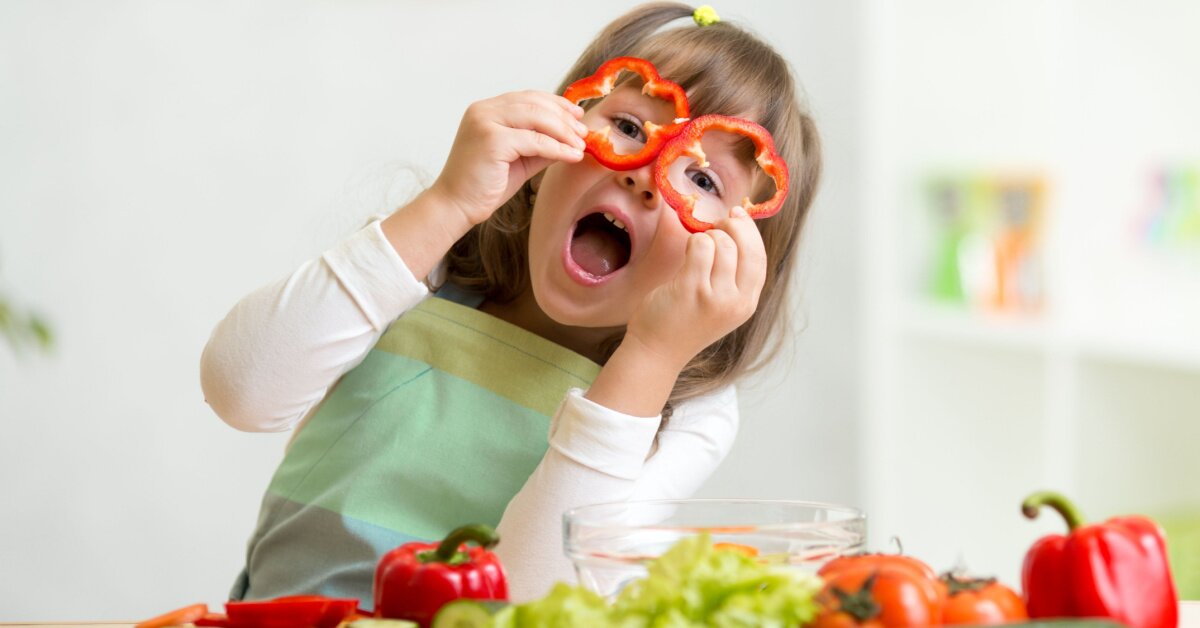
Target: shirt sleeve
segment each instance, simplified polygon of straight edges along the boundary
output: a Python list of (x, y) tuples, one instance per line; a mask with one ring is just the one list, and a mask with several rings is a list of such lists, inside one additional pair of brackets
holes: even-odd
[(244, 431), (277, 432), (292, 428), (313, 410), (336, 381), (363, 359), (390, 323), (428, 295), (428, 290), (409, 270), (384, 235), (377, 220), (286, 277), (245, 296), (215, 328), (201, 356), (201, 386), (207, 403), (228, 425)]
[(519, 493), (510, 502), (497, 529), (502, 540), (496, 550), (508, 573), (510, 598), (516, 603), (542, 597), (556, 581), (575, 582), (573, 567), (564, 554), (562, 542), (562, 515), (566, 510), (588, 504), (634, 500), (687, 498), (702, 485), (730, 450), (738, 427), (737, 395), (732, 386), (682, 403), (660, 432), (661, 417), (643, 418), (618, 413), (586, 399), (578, 388), (570, 391), (551, 422), (548, 451)]

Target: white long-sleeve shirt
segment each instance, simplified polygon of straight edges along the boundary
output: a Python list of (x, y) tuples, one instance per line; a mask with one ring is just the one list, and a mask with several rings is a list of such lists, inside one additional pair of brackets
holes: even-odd
[[(283, 431), (302, 426), (340, 377), (360, 363), (391, 322), (429, 296), (426, 286), (414, 276), (385, 237), (377, 220), (285, 278), (245, 296), (216, 327), (201, 357), (201, 384), (207, 402), (226, 423), (240, 430), (262, 432)], [(680, 403), (660, 434), (661, 417), (635, 417), (616, 412), (584, 398), (580, 390), (571, 390), (552, 418), (548, 450), (538, 466), (508, 506), (497, 529), (503, 541), (496, 549), (509, 575), (510, 597), (517, 602), (540, 597), (557, 580), (574, 581), (573, 571), (561, 548), (561, 515), (565, 510), (585, 504), (640, 499), (686, 498), (699, 488), (729, 451), (738, 427), (736, 391), (731, 387)]]

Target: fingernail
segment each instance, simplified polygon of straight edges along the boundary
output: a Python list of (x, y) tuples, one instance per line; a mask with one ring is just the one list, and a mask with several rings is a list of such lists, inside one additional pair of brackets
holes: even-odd
[(589, 132), (589, 128), (583, 123), (578, 121), (574, 121), (573, 126), (577, 133), (581, 135), (585, 135)]
[(731, 209), (731, 215), (735, 217), (744, 217), (748, 216), (748, 215), (744, 207), (739, 205), (735, 206)]

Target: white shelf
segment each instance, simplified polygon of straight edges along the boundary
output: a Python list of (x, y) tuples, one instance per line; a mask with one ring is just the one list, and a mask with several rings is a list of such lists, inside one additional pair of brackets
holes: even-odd
[(1120, 363), (1154, 369), (1167, 369), (1200, 373), (1200, 349), (1189, 345), (1182, 339), (1173, 342), (1169, 339), (1147, 334), (1141, 337), (1133, 336), (1103, 336), (1079, 337), (1072, 340), (1080, 359), (1090, 359)]
[(903, 309), (902, 328), (906, 333), (916, 336), (955, 342), (987, 348), (1006, 348), (1033, 351), (1046, 351), (1050, 338), (1043, 320), (1033, 315), (996, 312), (980, 312), (968, 310), (964, 307), (944, 304), (911, 302)]
[(1200, 334), (1200, 321), (1195, 332), (1173, 331), (1152, 325), (1144, 327), (1112, 327), (1109, 333), (1071, 327), (1057, 334), (1042, 317), (1036, 314), (970, 310), (963, 306), (913, 301), (904, 306), (899, 329), (908, 336), (955, 343), (984, 350), (1013, 350), (1063, 354), (1073, 359), (1126, 363), (1132, 366), (1200, 372), (1200, 347), (1194, 341)]

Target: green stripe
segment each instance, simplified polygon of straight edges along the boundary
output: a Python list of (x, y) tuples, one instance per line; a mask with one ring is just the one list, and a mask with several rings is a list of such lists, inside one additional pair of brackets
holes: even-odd
[[(509, 500), (519, 491), (548, 448), (549, 417), (448, 373), (441, 372), (410, 358), (372, 350), (361, 366), (350, 373), (327, 399), (316, 417), (296, 436), (268, 491), (273, 494), (419, 537), (437, 538), (466, 521), (497, 525)], [(378, 399), (369, 401), (362, 396), (362, 381), (388, 379), (394, 383)]]
[[(429, 298), (396, 322), (382, 337), (376, 348), (393, 354), (410, 356), (435, 368), (487, 388), (519, 405), (528, 407), (548, 416), (552, 415), (564, 396), (560, 392), (572, 387), (588, 387), (600, 371), (599, 365), (577, 353), (483, 312), (439, 298)], [(545, 385), (530, 386), (527, 380), (512, 377), (513, 372), (534, 376)], [(432, 336), (444, 340), (435, 345), (425, 341)], [(479, 354), (480, 344), (489, 348), (485, 356)]]

